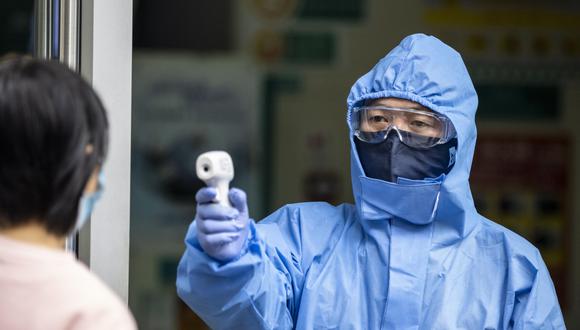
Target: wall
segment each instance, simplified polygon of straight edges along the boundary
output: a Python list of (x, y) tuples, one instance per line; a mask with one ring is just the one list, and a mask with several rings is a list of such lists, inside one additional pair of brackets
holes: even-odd
[[(303, 1), (246, 1), (232, 2), (232, 44), (213, 51), (187, 50), (136, 50), (137, 56), (157, 56), (169, 60), (176, 53), (190, 61), (183, 64), (184, 71), (197, 67), (206, 60), (216, 57), (235, 61), (245, 68), (248, 81), (261, 81), (258, 93), (258, 138), (249, 143), (257, 158), (248, 165), (262, 181), (256, 186), (245, 182), (241, 187), (247, 189), (251, 186), (250, 200), (257, 201), (250, 211), (253, 217), (259, 219), (284, 204), (308, 200), (316, 196), (338, 203), (352, 201), (349, 167), (349, 149), (345, 119), (346, 97), (353, 82), (368, 70), (406, 35), (417, 32), (433, 33), (452, 45), (463, 54), (476, 85), (505, 82), (517, 85), (526, 85), (525, 75), (536, 76), (547, 70), (550, 82), (559, 87), (562, 97), (561, 114), (550, 119), (515, 121), (489, 116), (477, 116), (480, 136), (517, 133), (526, 135), (531, 132), (540, 136), (569, 134), (574, 155), (570, 159), (570, 191), (566, 193), (571, 213), (567, 220), (570, 225), (568, 268), (568, 299), (562, 302), (569, 329), (580, 327), (580, 286), (572, 279), (580, 277), (580, 235), (580, 207), (575, 203), (580, 193), (580, 132), (575, 126), (580, 120), (580, 79), (577, 74), (561, 66), (575, 64), (577, 60), (550, 53), (541, 56), (534, 52), (534, 36), (541, 35), (551, 38), (567, 38), (578, 30), (576, 25), (540, 19), (538, 27), (530, 26), (527, 15), (519, 18), (520, 25), (500, 20), (492, 21), (483, 4), (476, 1), (450, 2), (413, 0), (404, 2), (373, 0), (362, 1), (362, 15), (350, 18), (322, 17), (315, 19), (300, 18), (292, 12), (300, 12)], [(147, 216), (155, 220), (144, 225), (132, 220), (131, 281), (131, 305), (143, 329), (179, 327), (185, 314), (175, 299), (172, 282), (163, 279), (162, 265), (177, 261), (182, 252), (181, 240), (194, 212), (192, 204)], [(288, 32), (320, 37), (319, 42), (332, 40), (335, 52), (329, 55), (325, 49), (307, 54), (309, 59), (291, 52), (293, 39), (288, 37)], [(456, 9), (446, 7), (448, 3), (464, 4), (463, 10), (486, 18), (465, 23)], [(510, 48), (514, 43), (524, 45), (519, 53)], [(144, 204), (134, 200), (132, 210)], [(135, 79), (150, 79), (135, 72)], [(453, 13), (442, 21), (441, 13)], [(160, 170), (151, 172), (153, 176), (162, 175)], [(217, 70), (219, 75), (227, 74), (226, 70)], [(139, 116), (138, 109), (134, 109), (134, 116)], [(482, 37), (487, 48), (481, 46)]]

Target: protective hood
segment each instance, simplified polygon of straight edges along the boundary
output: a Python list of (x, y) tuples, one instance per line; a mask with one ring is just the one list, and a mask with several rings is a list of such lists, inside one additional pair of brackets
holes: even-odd
[[(476, 140), (475, 114), (478, 102), (476, 93), (466, 68), (459, 54), (435, 37), (422, 34), (414, 34), (403, 39), (400, 44), (379, 61), (372, 70), (358, 79), (351, 89), (347, 102), (348, 110), (346, 123), (350, 123), (352, 109), (363, 104), (365, 100), (391, 97), (405, 99), (416, 102), (432, 110), (448, 117), (452, 122), (457, 132), (458, 146), (455, 165), (449, 174), (438, 182), (404, 182), (392, 183), (365, 177), (353, 140), (353, 130), (350, 126), (352, 186), (359, 217), (364, 220), (375, 220), (394, 217), (405, 219), (414, 224), (425, 224), (434, 222), (436, 226), (434, 236), (439, 232), (445, 237), (433, 237), (434, 240), (454, 240), (463, 237), (473, 229), (475, 216), (476, 212), (468, 181)], [(414, 214), (418, 214), (416, 208), (431, 207), (433, 215), (419, 219), (412, 219)], [(435, 195), (428, 190), (438, 190)], [(406, 217), (402, 214), (412, 214)]]

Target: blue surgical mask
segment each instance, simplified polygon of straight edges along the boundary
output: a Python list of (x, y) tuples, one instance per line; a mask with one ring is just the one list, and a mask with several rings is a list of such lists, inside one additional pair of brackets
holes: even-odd
[[(402, 131), (400, 132), (391, 131), (387, 138), (383, 141), (379, 143), (370, 143), (362, 141), (355, 137), (354, 140), (362, 167), (367, 177), (378, 179), (390, 182), (397, 183), (402, 179), (418, 180), (433, 179), (437, 178), (444, 174), (448, 174), (455, 162), (455, 155), (457, 148), (457, 138), (453, 138), (446, 142), (429, 148), (421, 149), (413, 148), (406, 145), (400, 140), (399, 134), (408, 135), (415, 135), (412, 133)], [(422, 137), (414, 136), (413, 139), (419, 139)]]
[(84, 194), (81, 198), (79, 202), (78, 212), (73, 232), (79, 231), (90, 217), (91, 214), (96, 203), (100, 198), (103, 192), (105, 183), (104, 175), (102, 171), (99, 173), (97, 187), (96, 191), (89, 194)]

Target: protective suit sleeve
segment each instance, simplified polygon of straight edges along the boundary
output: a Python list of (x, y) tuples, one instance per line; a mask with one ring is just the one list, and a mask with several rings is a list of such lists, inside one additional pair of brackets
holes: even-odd
[(515, 330), (526, 329), (566, 329), (554, 286), (551, 279), (547, 268), (542, 259), (539, 251), (535, 249), (535, 257), (531, 260), (520, 260), (518, 269), (515, 273), (520, 275), (514, 278), (514, 283), (524, 284), (514, 291), (514, 304), (511, 324)]
[[(217, 261), (204, 253), (197, 239), (195, 222), (190, 226), (185, 241), (186, 249), (178, 267), (177, 284), (177, 291), (182, 300), (213, 329), (289, 329), (293, 327), (294, 299), (300, 286), (302, 275), (295, 249), (286, 244), (285, 235), (293, 235), (285, 229), (280, 230), (280, 225), (286, 224), (293, 226), (294, 222), (288, 220), (289, 212), (281, 209), (267, 218), (276, 220), (273, 225), (258, 226), (251, 220), (249, 224), (249, 236), (246, 245), (239, 258), (226, 262)], [(267, 236), (269, 244), (265, 243), (262, 235)], [(280, 231), (286, 232), (283, 236)]]

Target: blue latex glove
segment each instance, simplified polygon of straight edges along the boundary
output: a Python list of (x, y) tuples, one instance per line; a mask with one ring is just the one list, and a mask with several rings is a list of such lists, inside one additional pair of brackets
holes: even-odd
[(222, 261), (229, 261), (238, 258), (247, 240), (249, 218), (245, 192), (239, 189), (235, 188), (230, 189), (228, 196), (232, 207), (227, 207), (215, 202), (217, 190), (211, 187), (204, 187), (196, 193), (197, 211), (195, 218), (198, 240), (202, 248), (208, 255), (217, 260)]

